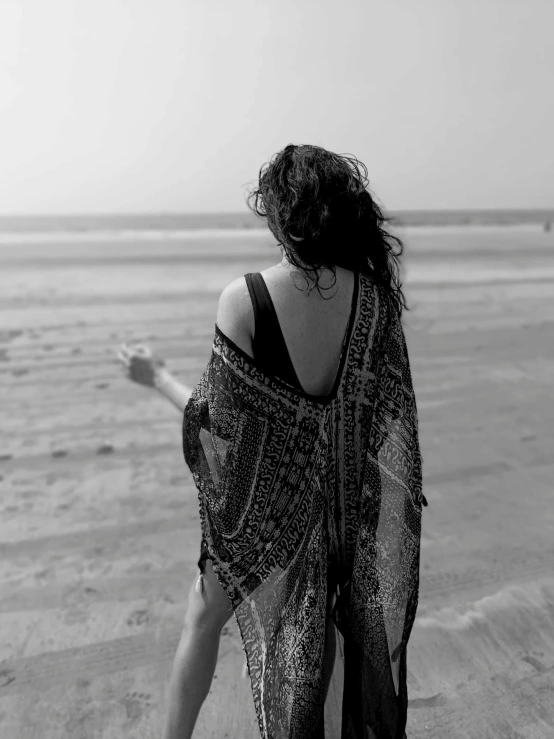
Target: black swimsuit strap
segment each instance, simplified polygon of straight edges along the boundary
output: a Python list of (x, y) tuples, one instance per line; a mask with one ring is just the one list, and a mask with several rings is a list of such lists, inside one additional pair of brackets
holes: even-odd
[(264, 366), (268, 374), (276, 375), (298, 388), (302, 389), (289, 354), (272, 300), (263, 276), (259, 273), (247, 273), (245, 277), (252, 302), (255, 319), (255, 331), (253, 341), (254, 358)]

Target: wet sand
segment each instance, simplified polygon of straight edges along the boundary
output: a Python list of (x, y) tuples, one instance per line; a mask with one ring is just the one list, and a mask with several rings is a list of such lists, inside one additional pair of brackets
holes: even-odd
[[(281, 257), (269, 238), (188, 239), (186, 257), (181, 242), (0, 244), (0, 512), (0, 736), (28, 739), (160, 737), (165, 712), (164, 696), (198, 554), (200, 535), (196, 490), (181, 454), (181, 414), (158, 394), (127, 381), (113, 355), (121, 341), (144, 341), (166, 358), (170, 369), (190, 387), (197, 382), (209, 358), (219, 292), (229, 281), (246, 272), (264, 269)], [(408, 651), (408, 739), (546, 739), (554, 735), (554, 235), (534, 229), (415, 229), (406, 231), (406, 294), (412, 309), (404, 317), (418, 404), (427, 508), (423, 509), (420, 604)], [(223, 632), (215, 678), (195, 729), (197, 739), (254, 739), (259, 736), (248, 679), (242, 677), (244, 654), (234, 619)]]

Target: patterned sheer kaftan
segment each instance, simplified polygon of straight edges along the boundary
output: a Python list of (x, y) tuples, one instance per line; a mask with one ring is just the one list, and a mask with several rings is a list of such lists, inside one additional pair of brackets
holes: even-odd
[[(422, 505), (428, 505), (421, 491), (421, 465), (416, 408), (406, 344), (400, 320), (386, 292), (374, 284), (370, 276), (360, 273), (334, 388), (328, 397), (310, 396), (277, 377), (269, 375), (216, 326), (210, 360), (185, 409), (183, 420), (183, 452), (198, 490), (203, 546), (209, 553), (216, 576), (231, 600), (245, 651), (257, 718), (262, 739), (404, 739), (407, 714), (406, 652), (418, 602)], [(335, 593), (331, 628), (336, 629), (337, 643), (332, 689), (340, 679), (340, 705), (333, 710), (324, 698), (323, 666), (327, 616), (327, 600), (329, 591)], [(332, 710), (336, 728), (332, 736), (324, 732)]]

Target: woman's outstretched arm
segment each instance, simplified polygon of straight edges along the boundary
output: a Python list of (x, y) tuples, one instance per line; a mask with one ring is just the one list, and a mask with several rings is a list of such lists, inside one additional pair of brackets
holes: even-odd
[(182, 383), (163, 366), (156, 371), (154, 382), (154, 387), (165, 397), (169, 400), (182, 412), (183, 412), (192, 393), (192, 389)]
[(136, 383), (156, 389), (176, 406), (179, 411), (183, 412), (192, 393), (192, 389), (178, 381), (176, 377), (166, 368), (165, 361), (154, 354), (149, 347), (139, 344), (133, 347), (123, 343), (117, 354), (117, 358), (123, 366), (127, 377)]

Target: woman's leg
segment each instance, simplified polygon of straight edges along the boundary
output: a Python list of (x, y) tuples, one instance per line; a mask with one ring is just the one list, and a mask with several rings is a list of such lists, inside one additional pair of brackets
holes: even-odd
[(335, 625), (331, 618), (327, 617), (326, 628), (326, 637), (324, 659), (324, 700), (326, 700), (331, 681), (332, 674), (335, 661), (336, 648)]
[(331, 677), (333, 673), (333, 668), (335, 664), (335, 654), (337, 650), (337, 645), (335, 631), (335, 623), (331, 617), (331, 614), (337, 598), (334, 588), (329, 587), (327, 598), (327, 616), (325, 624), (325, 652), (323, 656), (323, 671), (325, 691), (325, 700), (327, 700), (327, 695), (331, 681)]
[(196, 590), (198, 576), (193, 582), (190, 589), (184, 628), (174, 661), (168, 692), (167, 715), (163, 739), (190, 739), (201, 707), (210, 690), (217, 660), (221, 630), (233, 614), (229, 598), (221, 587), (213, 570), (211, 560), (207, 559), (200, 592)]

